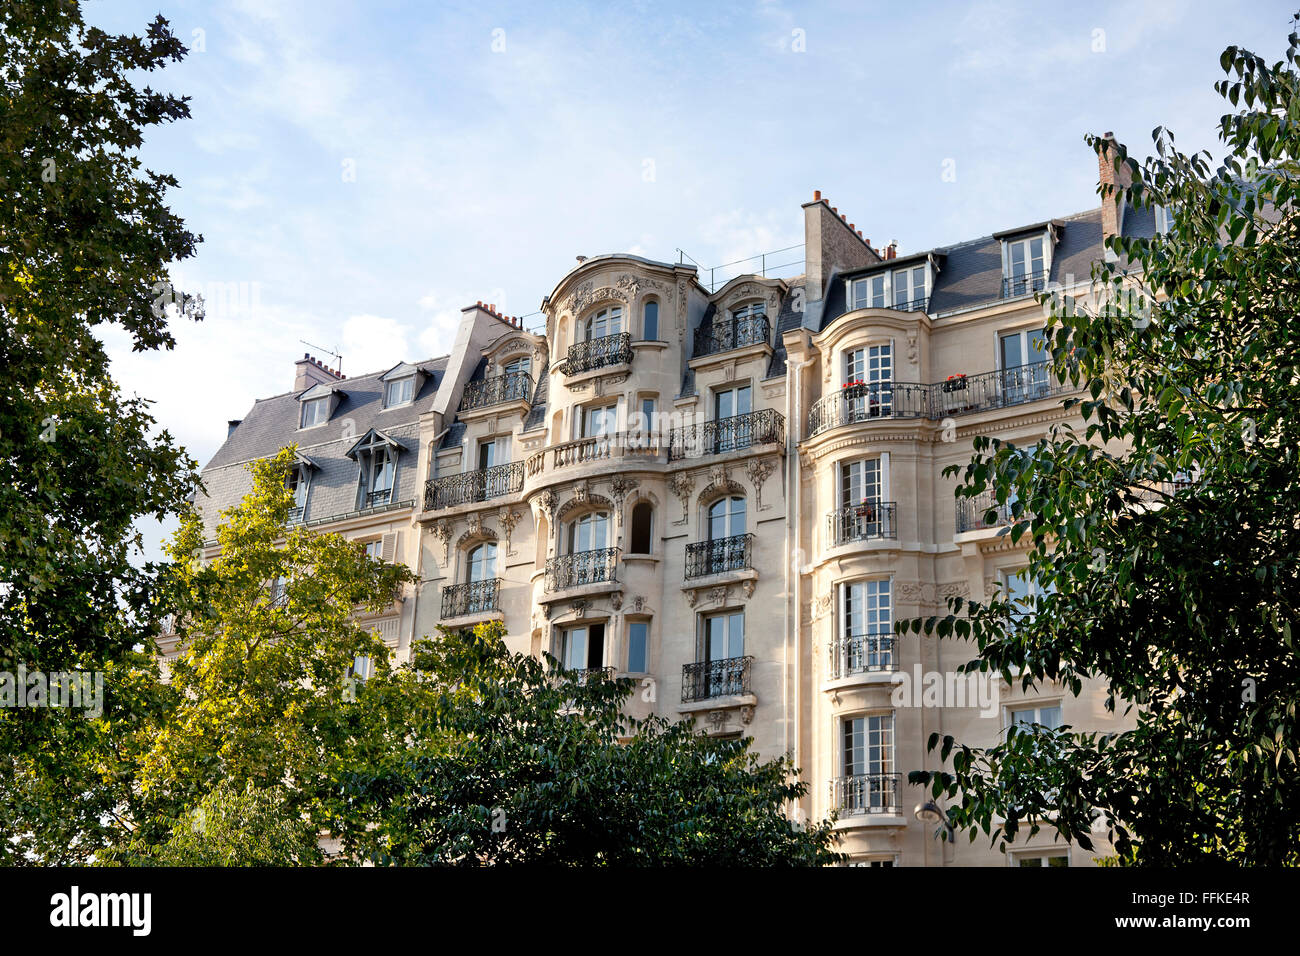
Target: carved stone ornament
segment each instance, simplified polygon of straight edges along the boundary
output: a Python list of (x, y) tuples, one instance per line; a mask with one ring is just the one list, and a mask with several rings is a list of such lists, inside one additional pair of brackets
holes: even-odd
[(909, 363), (913, 365), (917, 365), (919, 360), (918, 355), (917, 339), (918, 335), (917, 330), (909, 330), (907, 333), (907, 354)]
[(591, 605), (590, 601), (586, 599), (579, 599), (572, 602), (571, 608), (578, 618), (583, 618)]
[(430, 530), (434, 537), (440, 541), (442, 545), (442, 558), (441, 563), (444, 567), (448, 564), (449, 560), (450, 543), (452, 535), (451, 524), (447, 521), (443, 520), (435, 523)]
[(741, 586), (747, 599), (752, 598), (755, 588), (756, 581), (750, 579), (742, 582)]
[(537, 501), (542, 511), (549, 517), (553, 516), (558, 505), (558, 497), (553, 489), (547, 488), (538, 496)]
[(594, 288), (593, 282), (589, 280), (578, 287), (570, 296), (568, 309), (575, 318), (588, 307), (600, 301), (607, 299), (615, 299), (626, 303), (628, 298), (626, 293), (617, 288), (611, 287)]
[(611, 480), (611, 494), (620, 512), (628, 494), (638, 486), (638, 482), (624, 474), (616, 474)]
[(754, 717), (755, 711), (755, 707), (752, 705), (743, 705), (740, 709), (741, 722), (747, 725), (751, 723)]
[(677, 472), (669, 477), (668, 484), (670, 491), (680, 499), (683, 513), (681, 519), (673, 524), (680, 525), (688, 525), (689, 518), (690, 498), (695, 486), (694, 478), (687, 472)]
[(503, 531), (506, 545), (506, 552), (509, 557), (514, 555), (511, 545), (511, 540), (513, 531), (521, 517), (520, 513), (508, 507), (504, 507), (498, 513), (498, 522)]
[(774, 469), (774, 465), (772, 459), (750, 459), (746, 465), (746, 473), (755, 490), (757, 505), (759, 511), (767, 510), (770, 506), (763, 503), (762, 492), (763, 485)]
[(727, 602), (728, 590), (727, 586), (716, 586), (709, 590), (709, 601), (717, 605), (723, 605)]
[(614, 592), (610, 597), (610, 603), (613, 610), (618, 611), (622, 609), (623, 598), (621, 592)]
[(475, 512), (471, 512), (467, 517), (468, 528), (467, 532), (470, 537), (478, 537), (483, 533), (482, 522), (482, 514)]

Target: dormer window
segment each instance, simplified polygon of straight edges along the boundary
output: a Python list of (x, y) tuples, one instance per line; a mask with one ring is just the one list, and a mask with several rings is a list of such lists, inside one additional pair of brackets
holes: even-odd
[(1046, 286), (1051, 266), (1051, 247), (1050, 232), (1044, 231), (1018, 238), (1006, 238), (1002, 240), (1003, 270), (1002, 297), (1007, 298), (1041, 292)]
[(393, 499), (398, 458), (402, 447), (397, 442), (375, 429), (371, 429), (362, 439), (347, 452), (347, 456), (356, 461), (359, 469), (357, 508), (363, 509), (390, 504)]
[(622, 333), (622, 307), (614, 306), (599, 311), (586, 319), (584, 328), (586, 341), (590, 341)]
[(884, 273), (869, 276), (853, 280), (851, 284), (851, 293), (850, 297), (851, 309), (872, 308), (886, 308), (888, 304), (888, 276)]
[(895, 270), (892, 275), (893, 283), (894, 309), (904, 311), (925, 310), (928, 300), (927, 267), (923, 264), (907, 268)]
[(503, 367), (503, 371), (506, 376), (514, 376), (518, 375), (527, 376), (531, 374), (531, 359), (527, 356), (522, 356), (511, 361)]
[(301, 404), (301, 428), (308, 428), (325, 423), (329, 417), (330, 396), (325, 397), (304, 400)]
[(738, 321), (766, 316), (766, 304), (762, 301), (757, 301), (732, 310), (733, 318)]
[(298, 460), (286, 479), (286, 486), (293, 495), (293, 504), (290, 509), (289, 516), (289, 521), (300, 521), (304, 519), (310, 485), (311, 473), (315, 466), (313, 462), (303, 456), (299, 456)]
[(924, 311), (928, 310), (930, 287), (930, 265), (927, 260), (916, 264), (881, 272), (849, 281), (848, 297), (850, 310), (866, 308), (891, 309), (901, 311)]
[(384, 408), (389, 408), (410, 403), (413, 399), (414, 387), (414, 376), (407, 377), (386, 382)]
[(1156, 232), (1160, 235), (1166, 235), (1172, 230), (1174, 223), (1174, 209), (1171, 207), (1157, 205), (1154, 211)]

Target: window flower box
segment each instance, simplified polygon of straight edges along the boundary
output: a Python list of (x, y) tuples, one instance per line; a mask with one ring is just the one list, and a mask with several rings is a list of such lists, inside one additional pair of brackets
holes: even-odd
[(967, 386), (967, 376), (963, 373), (948, 376), (941, 389), (946, 393), (950, 393), (965, 390)]

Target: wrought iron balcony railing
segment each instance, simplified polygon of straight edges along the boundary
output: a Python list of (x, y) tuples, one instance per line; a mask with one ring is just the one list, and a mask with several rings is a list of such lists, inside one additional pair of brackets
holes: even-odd
[(444, 586), (442, 592), (441, 618), (446, 619), (486, 613), (499, 610), (499, 593), (501, 581), (498, 577), (490, 579)]
[(746, 533), (707, 541), (687, 544), (686, 555), (685, 578), (690, 579), (737, 570), (752, 568), (752, 551), (753, 533)]
[(630, 363), (632, 359), (631, 334), (624, 332), (576, 343), (569, 348), (563, 370), (566, 376), (615, 365)]
[(545, 591), (552, 592), (597, 583), (616, 581), (617, 562), (620, 551), (617, 547), (575, 552), (547, 560), (545, 575)]
[(906, 301), (896, 301), (892, 307), (895, 311), (903, 311), (907, 312), (918, 311), (924, 312), (928, 311), (930, 296), (922, 296)]
[(730, 658), (683, 665), (682, 702), (687, 703), (729, 696), (743, 695), (750, 693), (750, 671), (753, 658), (748, 656)]
[(388, 488), (367, 492), (363, 497), (363, 507), (369, 508), (390, 503), (392, 499), (392, 489)]
[(939, 419), (950, 416), (1022, 404), (1075, 391), (1076, 387), (1068, 383), (1054, 381), (1051, 374), (1051, 363), (1046, 360), (1000, 370), (972, 375), (955, 375), (932, 387), (932, 418)]
[(897, 794), (899, 775), (890, 773), (848, 775), (835, 779), (831, 785), (831, 806), (843, 816), (888, 813), (893, 813), (898, 811)]
[(465, 387), (460, 407), (461, 412), (519, 400), (530, 402), (535, 381), (529, 374), (521, 372), (513, 372), (467, 383)]
[(771, 338), (771, 325), (766, 315), (756, 315), (735, 319), (725, 319), (699, 329), (695, 333), (693, 357), (701, 357), (728, 351), (752, 345), (768, 343)]
[(669, 438), (669, 458), (674, 460), (722, 453), (762, 444), (785, 444), (785, 418), (773, 409), (761, 409), (749, 413), (683, 427), (671, 431)]
[(854, 634), (838, 638), (830, 646), (830, 678), (836, 679), (863, 673), (890, 671), (897, 669), (894, 635), (886, 630), (861, 634)]
[(1035, 273), (1011, 276), (1005, 276), (1002, 281), (1002, 298), (1009, 298), (1045, 290), (1049, 274), (1045, 271)]
[[(1012, 501), (1000, 505), (991, 491), (972, 498), (956, 498), (956, 532), (961, 533), (1008, 525), (1012, 524), (1016, 519), (1012, 514)], [(1022, 512), (1021, 518), (1028, 516)]]
[(591, 681), (601, 679), (613, 679), (616, 675), (616, 669), (612, 666), (603, 666), (574, 669), (569, 671), (578, 683), (585, 684)]
[(522, 488), (524, 473), (524, 462), (513, 462), (485, 469), (429, 480), (426, 484), (424, 510), (434, 510), (471, 502), (484, 501), (518, 492)]
[(811, 406), (808, 422), (808, 438), (829, 428), (877, 419), (924, 418), (930, 414), (930, 386), (908, 383), (886, 382), (869, 382), (845, 385), (834, 393), (823, 397)]
[(846, 506), (828, 515), (829, 534), (831, 542), (837, 546), (856, 541), (897, 538), (896, 513), (897, 507), (896, 502), (865, 501), (859, 504)]

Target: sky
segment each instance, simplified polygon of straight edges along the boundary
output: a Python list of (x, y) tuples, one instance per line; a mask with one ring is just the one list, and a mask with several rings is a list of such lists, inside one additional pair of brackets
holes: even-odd
[(154, 401), (153, 414), (203, 464), (256, 399), (290, 390), (296, 358), (335, 349), (350, 376), (447, 353), (462, 308), (482, 299), (513, 315), (531, 315), (580, 255), (625, 252), (710, 266), (802, 243), (802, 204), (818, 189), (878, 247), (897, 239), (904, 254), (1095, 207), (1097, 166), (1083, 136), (1108, 131), (1145, 156), (1154, 127), (1169, 126), (1183, 149), (1217, 149), (1213, 131), (1227, 104), (1214, 91), (1220, 52), (1231, 43), (1280, 59), (1296, 1), (1044, 4), (1040, 2), (902, 3), (534, 3), (281, 0), (82, 0), (87, 20), (108, 30), (138, 33), (160, 11), (192, 54), (146, 82), (191, 97), (192, 118), (148, 133), (144, 165), (177, 176), (172, 206), (204, 240), (197, 255), (172, 270), (178, 288), (206, 295), (207, 319), (174, 324), (174, 351), (134, 354), (120, 329), (103, 333), (121, 387)]

